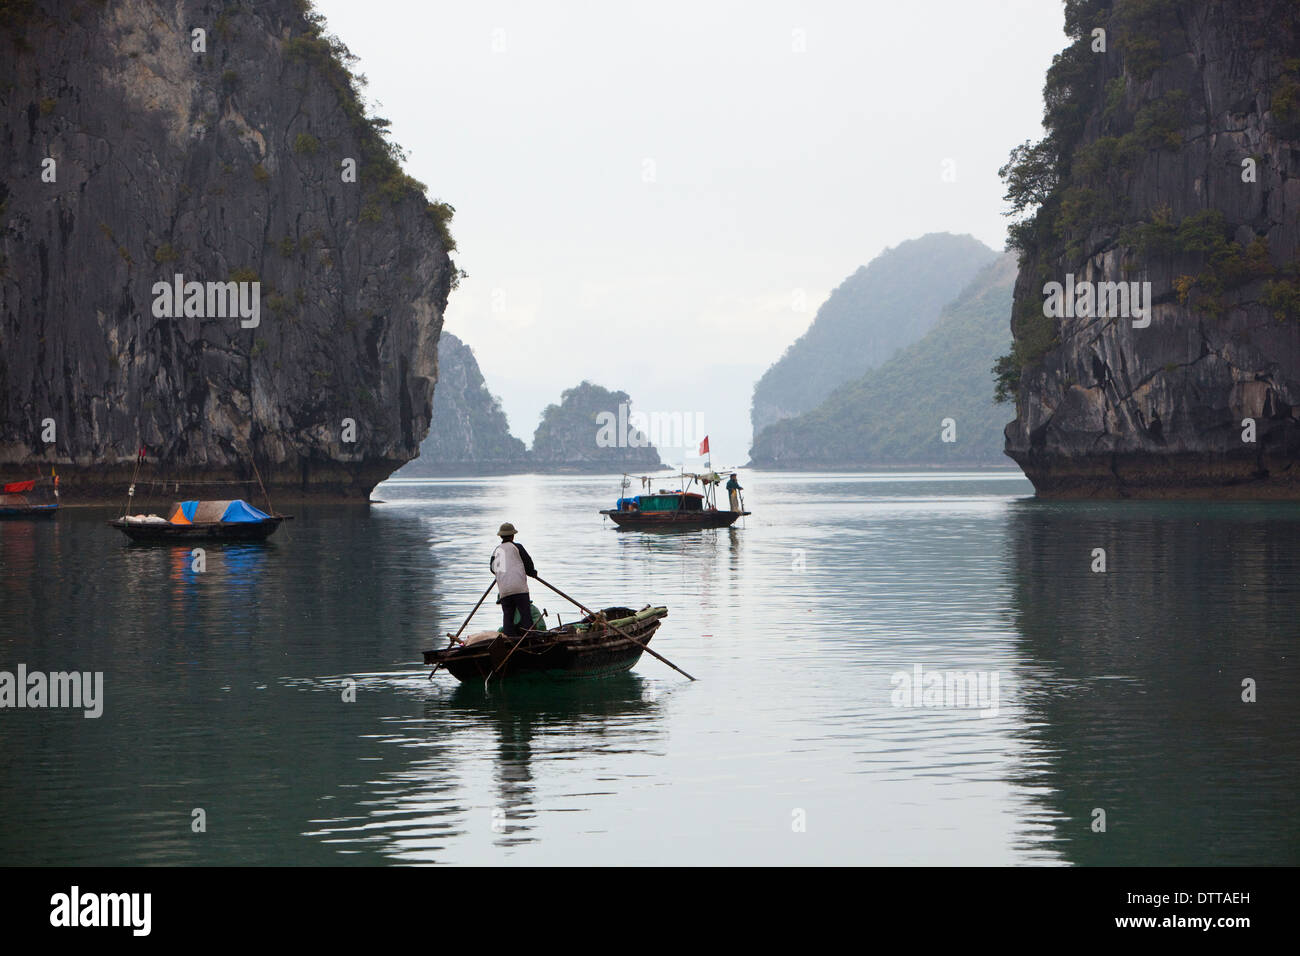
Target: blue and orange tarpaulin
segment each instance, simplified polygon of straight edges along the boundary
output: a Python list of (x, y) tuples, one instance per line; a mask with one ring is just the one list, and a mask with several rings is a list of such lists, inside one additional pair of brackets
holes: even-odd
[(196, 500), (180, 502), (174, 513), (169, 520), (172, 524), (182, 525), (193, 523), (193, 518), (199, 502)]
[[(180, 525), (218, 521), (222, 523), (253, 523), (268, 519), (270, 516), (240, 499), (229, 501), (206, 501), (192, 500), (178, 503), (169, 521), (173, 524)], [(218, 516), (218, 508), (222, 509)]]

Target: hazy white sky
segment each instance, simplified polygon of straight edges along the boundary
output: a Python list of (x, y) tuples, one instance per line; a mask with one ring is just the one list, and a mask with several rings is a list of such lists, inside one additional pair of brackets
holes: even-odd
[(1059, 0), (906, 0), (899, 2), (446, 3), (411, 0), (316, 0), (331, 27), (361, 59), (356, 68), (370, 78), (367, 94), (409, 155), (407, 170), (455, 208), (456, 263), (470, 273), (447, 307), (446, 328), (473, 347), (490, 389), (501, 396), (514, 433), (529, 443), (544, 406), (584, 378), (630, 393), (635, 410), (703, 416), (717, 465), (743, 463), (750, 443), (748, 412), (753, 382), (807, 326), (830, 290), (888, 246), (934, 231), (970, 233), (998, 250), (1004, 245), (1003, 188), (995, 173), (1015, 144), (1040, 136), (1044, 71), (1065, 42)]

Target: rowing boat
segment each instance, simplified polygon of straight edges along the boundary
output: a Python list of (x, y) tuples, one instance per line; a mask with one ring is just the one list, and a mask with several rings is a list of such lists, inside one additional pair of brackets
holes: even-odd
[(667, 608), (647, 606), (639, 611), (624, 607), (609, 607), (572, 624), (529, 633), (521, 639), (497, 634), (486, 639), (444, 649), (424, 651), (424, 662), (446, 670), (462, 682), (533, 675), (552, 677), (599, 677), (624, 672), (634, 666), (667, 613)]

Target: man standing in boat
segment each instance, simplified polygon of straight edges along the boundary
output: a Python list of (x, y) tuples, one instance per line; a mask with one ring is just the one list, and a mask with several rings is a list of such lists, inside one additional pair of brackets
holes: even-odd
[(730, 510), (734, 512), (738, 512), (742, 510), (739, 502), (739, 492), (743, 490), (737, 479), (736, 473), (731, 473), (726, 488), (729, 494)]
[[(498, 602), (503, 608), (503, 631), (506, 637), (519, 637), (532, 627), (531, 605), (527, 582), (527, 578), (537, 576), (533, 561), (523, 546), (514, 540), (516, 530), (512, 523), (501, 524), (498, 534), (502, 539), (490, 557), (490, 567), (496, 578), (499, 593)], [(514, 623), (517, 611), (521, 625)]]

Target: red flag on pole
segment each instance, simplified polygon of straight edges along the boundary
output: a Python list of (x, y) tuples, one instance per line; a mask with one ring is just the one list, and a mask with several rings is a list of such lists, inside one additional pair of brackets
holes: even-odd
[(700, 445), (698, 454), (704, 455), (709, 453), (709, 439), (707, 435), (705, 437)]

